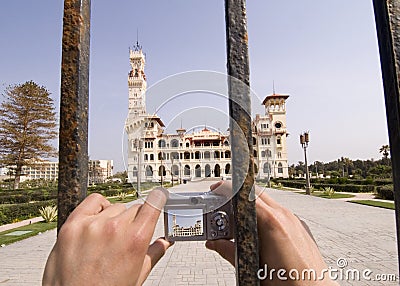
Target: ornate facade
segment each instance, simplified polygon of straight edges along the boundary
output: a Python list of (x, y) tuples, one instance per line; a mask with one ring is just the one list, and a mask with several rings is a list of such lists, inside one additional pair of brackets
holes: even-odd
[[(145, 94), (146, 96), (145, 56), (139, 43), (130, 51), (130, 59), (131, 69), (128, 74), (129, 100), (129, 113), (125, 127), (128, 137), (128, 177), (130, 182), (143, 181), (178, 181), (209, 177), (229, 178), (231, 173), (231, 153), (228, 132), (224, 133), (209, 129), (205, 127), (201, 130), (192, 130), (188, 132), (183, 128), (177, 129), (175, 134), (165, 134), (164, 125), (161, 118), (156, 115), (150, 115), (146, 113)], [(286, 125), (286, 107), (285, 102), (289, 95), (279, 95), (275, 93), (266, 97), (262, 103), (265, 107), (265, 115), (256, 115), (252, 126), (255, 169), (256, 179), (265, 179), (269, 177), (288, 177), (288, 167), (286, 141), (287, 134)]]

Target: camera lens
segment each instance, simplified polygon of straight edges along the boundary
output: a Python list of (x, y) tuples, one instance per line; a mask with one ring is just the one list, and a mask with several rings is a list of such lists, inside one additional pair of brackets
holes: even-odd
[(190, 203), (194, 205), (198, 204), (199, 200), (197, 199), (199, 198), (193, 197), (189, 200), (192, 202)]

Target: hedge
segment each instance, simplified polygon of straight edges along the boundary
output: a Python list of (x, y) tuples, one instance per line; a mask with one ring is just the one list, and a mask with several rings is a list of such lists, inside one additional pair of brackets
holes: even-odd
[(394, 200), (394, 194), (393, 185), (384, 185), (386, 186), (381, 186), (377, 187), (377, 193), (379, 198), (389, 200)]
[[(365, 185), (345, 184), (313, 183), (310, 184), (316, 189), (321, 189), (326, 187), (330, 187), (334, 189), (335, 191), (340, 192), (350, 192), (354, 193), (365, 192), (374, 192), (376, 186), (372, 185)], [(280, 180), (274, 180), (274, 182), (279, 183), (281, 183), (283, 186), (295, 188), (304, 189), (306, 184), (304, 180), (296, 180), (292, 181), (286, 180), (282, 180), (278, 179)]]
[(51, 205), (56, 205), (58, 201), (54, 200), (50, 200), (46, 201), (30, 203), (17, 204), (7, 205), (0, 205), (0, 225), (11, 223), (18, 221), (35, 217), (40, 216), (39, 208)]

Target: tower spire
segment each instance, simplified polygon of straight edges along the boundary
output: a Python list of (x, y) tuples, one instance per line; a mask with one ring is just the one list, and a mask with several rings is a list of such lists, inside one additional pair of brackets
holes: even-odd
[(275, 95), (275, 90), (274, 79), (273, 82), (273, 95)]
[(142, 50), (142, 46), (139, 44), (139, 32), (137, 27), (137, 40), (135, 45), (134, 48), (135, 51), (139, 51)]

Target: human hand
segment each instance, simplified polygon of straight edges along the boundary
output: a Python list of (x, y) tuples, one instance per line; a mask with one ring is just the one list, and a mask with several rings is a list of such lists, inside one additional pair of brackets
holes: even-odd
[[(287, 273), (292, 269), (296, 269), (300, 275), (304, 269), (311, 269), (315, 270), (318, 279), (323, 270), (328, 269), (316, 244), (308, 228), (300, 219), (287, 209), (283, 207), (267, 195), (260, 187), (256, 186), (256, 206), (259, 243), (260, 267), (264, 268), (266, 264), (268, 273), (272, 270), (285, 269), (287, 280), (278, 279), (277, 272), (273, 273), (273, 280), (269, 280), (270, 276), (266, 279), (261, 281), (261, 285), (339, 285), (328, 278), (325, 272), (325, 279), (319, 281), (309, 280), (291, 280)], [(233, 242), (225, 240), (206, 241), (206, 247), (216, 251), (233, 265), (235, 265), (235, 247)], [(222, 195), (227, 195), (232, 193), (232, 186), (230, 182), (222, 181), (210, 186), (211, 190)]]
[(167, 200), (163, 190), (157, 189), (150, 193), (144, 205), (134, 205), (128, 209), (122, 204), (112, 204), (99, 194), (93, 194), (87, 197), (70, 215), (60, 230), (57, 241), (50, 254), (45, 268), (42, 285), (141, 285), (147, 277), (152, 268), (163, 255), (171, 244), (163, 239), (159, 239), (149, 246), (160, 212)]

